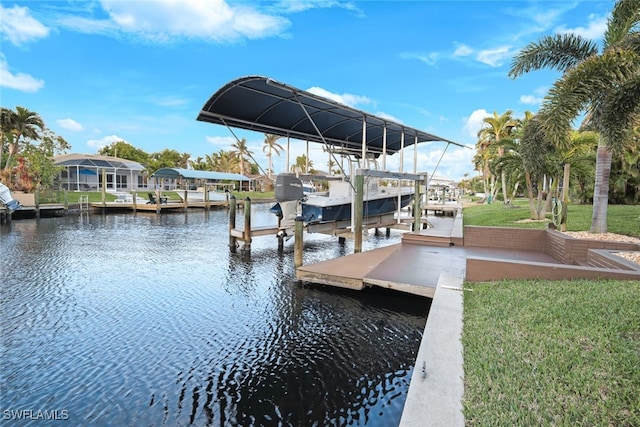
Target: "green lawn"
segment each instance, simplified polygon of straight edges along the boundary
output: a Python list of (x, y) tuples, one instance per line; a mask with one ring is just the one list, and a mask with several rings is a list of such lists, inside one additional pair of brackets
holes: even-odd
[(512, 280), (497, 283), (465, 284), (472, 291), (464, 291), (464, 352), (465, 390), (463, 405), (467, 425), (508, 426), (535, 425), (640, 426), (640, 282), (622, 281), (563, 281), (559, 282)]
[[(520, 199), (515, 201), (511, 207), (505, 207), (501, 202), (496, 202), (489, 205), (485, 204), (464, 207), (464, 225), (493, 226), (532, 228), (547, 228), (547, 222), (527, 222), (530, 217), (530, 213), (527, 200)], [(609, 232), (631, 236), (640, 237), (640, 205), (608, 205), (607, 226)], [(567, 226), (567, 231), (586, 231), (590, 229), (592, 213), (592, 205), (573, 205), (568, 205)], [(549, 213), (548, 218), (551, 218)]]
[[(464, 322), (463, 333), (465, 388), (463, 406), (467, 425), (548, 425), (629, 426), (640, 425), (640, 281), (548, 281), (509, 280), (492, 283), (465, 283)], [(511, 209), (499, 203), (464, 207), (464, 225), (546, 228), (547, 222), (527, 222), (529, 212), (527, 200), (517, 200)], [(640, 206), (608, 205), (608, 232), (640, 237)], [(591, 223), (592, 205), (569, 205), (567, 227), (568, 231), (588, 231)]]

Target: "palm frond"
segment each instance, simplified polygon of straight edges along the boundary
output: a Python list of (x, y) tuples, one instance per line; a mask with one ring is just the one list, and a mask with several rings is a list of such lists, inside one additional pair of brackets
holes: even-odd
[(611, 16), (608, 21), (607, 28), (604, 38), (604, 43), (605, 49), (615, 46), (623, 42), (630, 34), (637, 30), (640, 23), (640, 2), (637, 0), (618, 0), (613, 9)]
[[(568, 134), (571, 128), (571, 121), (587, 108), (591, 108), (591, 122), (598, 131), (602, 130), (602, 123), (601, 116), (610, 104), (605, 105), (604, 100), (621, 85), (632, 76), (637, 74), (638, 66), (637, 62), (638, 56), (630, 52), (619, 49), (610, 49), (601, 55), (590, 57), (563, 75), (549, 91), (541, 107), (540, 114), (548, 135), (559, 144), (566, 143)], [(618, 114), (617, 110), (610, 113)]]
[(631, 135), (631, 129), (640, 123), (640, 73), (615, 88), (606, 98), (603, 103), (601, 119), (602, 134), (606, 141), (609, 148), (615, 153), (620, 151), (624, 146), (628, 135)]
[(598, 48), (595, 42), (586, 39), (578, 35), (569, 33), (542, 37), (536, 42), (532, 42), (520, 51), (513, 59), (508, 76), (513, 79), (531, 71), (546, 68), (558, 70), (564, 73), (589, 57), (598, 54)]

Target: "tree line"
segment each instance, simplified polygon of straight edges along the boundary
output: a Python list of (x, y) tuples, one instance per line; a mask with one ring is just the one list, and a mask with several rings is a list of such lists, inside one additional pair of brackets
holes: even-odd
[[(21, 106), (17, 106), (14, 110), (0, 106), (0, 179), (12, 189), (31, 192), (38, 186), (47, 188), (52, 186), (61, 169), (54, 165), (54, 156), (66, 153), (71, 147), (67, 140), (48, 129), (39, 114)], [(97, 155), (110, 156), (135, 161), (144, 166), (147, 173), (151, 174), (161, 168), (173, 167), (256, 175), (262, 172), (271, 177), (273, 170), (273, 155), (279, 156), (285, 149), (277, 142), (283, 137), (265, 133), (263, 151), (268, 159), (268, 167), (265, 172), (255, 160), (245, 138), (240, 139), (233, 143), (228, 150), (221, 149), (217, 152), (193, 159), (191, 154), (171, 149), (164, 149), (158, 152), (148, 153), (124, 141), (116, 141), (98, 150)], [(303, 155), (297, 157), (292, 169), (296, 167), (305, 172), (313, 172), (312, 163)]]
[[(489, 200), (500, 192), (503, 202), (507, 203), (520, 184), (525, 186), (533, 220), (545, 216), (552, 195), (557, 195), (559, 183), (566, 182), (564, 175), (573, 182), (574, 197), (587, 199), (586, 191), (591, 191), (593, 206), (591, 233), (602, 233), (607, 231), (607, 208), (610, 198), (617, 202), (639, 203), (640, 192), (640, 2), (636, 0), (617, 0), (607, 23), (602, 49), (593, 41), (572, 33), (543, 37), (529, 44), (514, 57), (508, 75), (512, 80), (535, 70), (550, 69), (563, 73), (546, 95), (537, 114), (527, 113), (523, 120), (514, 120), (511, 111), (486, 118), (478, 136), (474, 161), (477, 170), (482, 173), (485, 190)], [(577, 131), (572, 128), (573, 121), (583, 114), (585, 118)]]

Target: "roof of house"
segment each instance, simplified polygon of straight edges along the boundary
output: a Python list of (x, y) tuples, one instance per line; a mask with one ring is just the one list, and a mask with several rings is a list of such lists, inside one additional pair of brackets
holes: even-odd
[(139, 163), (134, 161), (115, 157), (86, 154), (62, 154), (54, 157), (54, 164), (58, 166), (65, 166), (87, 168), (103, 168), (126, 169), (136, 171), (141, 171), (145, 169), (145, 167)]
[(160, 178), (178, 178), (180, 177), (188, 179), (203, 179), (213, 181), (250, 181), (251, 179), (241, 174), (212, 171), (195, 170), (179, 168), (161, 168), (150, 175), (151, 177)]

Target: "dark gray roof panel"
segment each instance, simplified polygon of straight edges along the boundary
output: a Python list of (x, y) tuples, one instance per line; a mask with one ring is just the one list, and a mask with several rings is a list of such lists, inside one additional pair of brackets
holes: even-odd
[(85, 154), (62, 154), (54, 157), (54, 164), (58, 166), (79, 167), (107, 168), (126, 169), (134, 171), (141, 171), (145, 169), (140, 163), (125, 159), (115, 157)]
[[(461, 144), (394, 122), (390, 121), (293, 87), (261, 76), (248, 76), (231, 81), (216, 92), (205, 104), (196, 120), (222, 125), (316, 142), (322, 142), (323, 137), (328, 144), (352, 150), (357, 154), (362, 148), (363, 120), (366, 120), (366, 137), (367, 151), (379, 155), (383, 150), (383, 131), (387, 128), (387, 154), (394, 154), (401, 149), (401, 134), (405, 135), (404, 146), (410, 146), (416, 142), (441, 141), (461, 146)], [(309, 120), (307, 112), (313, 121)]]

